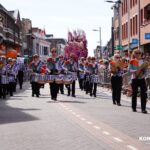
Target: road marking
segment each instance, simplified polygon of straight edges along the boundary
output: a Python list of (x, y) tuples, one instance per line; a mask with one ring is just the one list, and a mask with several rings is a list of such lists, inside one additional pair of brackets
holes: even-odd
[(77, 113), (73, 112), (71, 113), (74, 115)]
[(110, 133), (106, 131), (101, 132), (106, 135), (110, 135)]
[(83, 118), (81, 118), (82, 121), (83, 119), (83, 121), (87, 119)]
[(112, 138), (118, 142), (123, 142), (123, 140), (119, 138), (115, 137)]
[(94, 126), (92, 127), (98, 130), (101, 128), (98, 126)]
[(76, 117), (80, 117), (80, 115), (76, 115)]
[(131, 145), (127, 145), (127, 149), (128, 148), (132, 150), (138, 150), (138, 149)]
[(91, 124), (90, 125), (94, 123), (88, 121), (87, 124)]

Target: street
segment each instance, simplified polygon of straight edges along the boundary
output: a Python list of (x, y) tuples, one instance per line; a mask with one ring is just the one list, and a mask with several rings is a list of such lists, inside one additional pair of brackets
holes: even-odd
[(105, 89), (101, 87), (98, 88), (98, 93), (96, 98), (86, 95), (84, 91), (81, 91), (76, 84), (76, 98), (70, 97), (66, 95), (67, 91), (66, 90), (64, 95), (59, 94), (57, 101), (52, 101), (49, 94), (49, 86), (47, 83), (44, 89), (41, 89), (41, 95), (39, 98), (31, 97), (31, 88), (29, 83), (25, 83), (22, 91), (17, 89), (18, 92), (7, 100), (0, 100), (0, 150), (146, 150), (150, 149), (150, 139), (146, 141), (143, 137), (150, 137), (150, 102), (148, 102), (148, 114), (142, 114), (139, 106), (137, 110), (139, 112), (132, 112), (131, 107), (130, 98), (123, 96), (121, 102), (122, 106), (113, 105), (112, 103), (110, 90)]

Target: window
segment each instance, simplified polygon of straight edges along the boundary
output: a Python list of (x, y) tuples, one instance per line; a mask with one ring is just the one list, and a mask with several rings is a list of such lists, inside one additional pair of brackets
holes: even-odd
[(146, 21), (150, 20), (150, 4), (148, 5), (144, 8), (144, 18)]
[(131, 9), (133, 5), (132, 4), (133, 0), (130, 0), (130, 7)]
[(140, 24), (143, 25), (144, 13), (143, 9), (141, 9), (141, 13), (140, 20)]
[(137, 15), (135, 17), (135, 33), (136, 35), (138, 31), (137, 27), (138, 29), (137, 25), (138, 27)]
[(133, 30), (132, 25), (133, 27), (133, 22), (131, 18), (130, 21), (130, 33), (131, 37), (133, 34)]
[(44, 55), (48, 55), (48, 48), (46, 47), (44, 47)]

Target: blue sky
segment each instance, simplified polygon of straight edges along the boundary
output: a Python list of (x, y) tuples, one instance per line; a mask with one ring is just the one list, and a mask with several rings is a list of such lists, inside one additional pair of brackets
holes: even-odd
[(111, 34), (111, 19), (112, 15), (111, 4), (104, 2), (104, 0), (0, 0), (0, 3), (8, 10), (12, 10), (19, 9), (21, 17), (22, 18), (28, 18), (32, 20), (32, 23), (33, 27), (45, 28), (46, 29), (46, 33), (50, 34), (54, 34), (55, 37), (58, 37), (67, 38), (67, 34), (68, 30), (73, 31), (71, 30), (78, 29), (82, 29), (86, 32), (88, 43), (89, 55), (93, 55), (93, 51), (99, 43), (98, 44), (99, 38), (99, 32), (95, 32), (91, 30), (94, 29), (99, 29), (100, 26), (102, 30), (102, 45), (105, 45), (110, 38)]

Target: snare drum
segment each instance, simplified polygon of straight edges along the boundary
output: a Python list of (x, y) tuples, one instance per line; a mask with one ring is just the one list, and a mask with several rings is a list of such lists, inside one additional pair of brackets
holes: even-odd
[(60, 75), (55, 75), (55, 82), (58, 84), (63, 84), (64, 76), (63, 74), (58, 74)]
[(94, 75), (93, 78), (93, 83), (100, 83), (100, 80), (99, 75)]
[(2, 75), (1, 78), (1, 84), (8, 84), (8, 77), (4, 75)]
[(64, 78), (64, 84), (67, 85), (72, 83), (73, 81), (72, 75), (65, 75)]
[(55, 76), (53, 75), (47, 75), (47, 79), (46, 82), (49, 83), (53, 83), (55, 78)]
[(37, 82), (38, 80), (38, 76), (40, 75), (33, 73), (35, 74), (31, 74), (31, 79), (30, 77), (31, 81), (32, 82)]
[(84, 79), (85, 75), (83, 72), (79, 72), (79, 75), (80, 79)]
[(38, 77), (38, 83), (40, 84), (44, 84), (46, 81), (46, 75), (40, 74)]
[(77, 73), (75, 72), (71, 72), (72, 78), (73, 81), (77, 80)]

